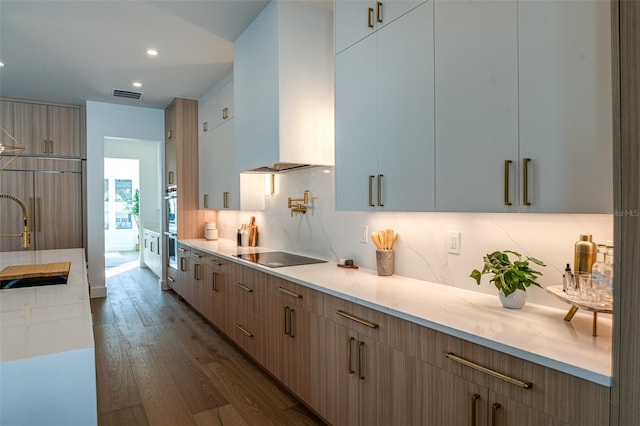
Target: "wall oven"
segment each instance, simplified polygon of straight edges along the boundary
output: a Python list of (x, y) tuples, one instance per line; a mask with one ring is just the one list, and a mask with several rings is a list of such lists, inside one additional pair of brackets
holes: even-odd
[(177, 234), (177, 189), (175, 185), (167, 187), (165, 194), (165, 204), (166, 208), (165, 217), (166, 215), (165, 237), (167, 240), (167, 258), (168, 266), (174, 269), (177, 269), (177, 245), (178, 241)]

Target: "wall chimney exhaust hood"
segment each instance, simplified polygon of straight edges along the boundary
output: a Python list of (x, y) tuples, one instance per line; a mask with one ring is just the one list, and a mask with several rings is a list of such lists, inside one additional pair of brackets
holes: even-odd
[(318, 6), (319, 2), (304, 2), (285, 0), (272, 0), (234, 43), (234, 115), (236, 154), (235, 163), (237, 172), (277, 173), (315, 166), (334, 166), (333, 31), (333, 18), (329, 1), (325, 6)]

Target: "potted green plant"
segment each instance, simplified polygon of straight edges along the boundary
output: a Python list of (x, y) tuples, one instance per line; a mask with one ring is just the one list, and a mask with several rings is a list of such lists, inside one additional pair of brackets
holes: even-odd
[(132, 197), (129, 198), (126, 202), (125, 210), (132, 216), (136, 225), (138, 231), (136, 247), (136, 251), (140, 251), (140, 229), (139, 216), (140, 198), (139, 189), (136, 189)]
[[(482, 275), (487, 274), (492, 274), (490, 281), (499, 291), (500, 300), (505, 308), (519, 309), (523, 307), (527, 298), (526, 289), (532, 285), (542, 287), (536, 280), (542, 273), (533, 269), (529, 266), (530, 262), (540, 266), (547, 266), (544, 262), (528, 256), (523, 260), (521, 254), (510, 250), (504, 250), (487, 254), (483, 257), (484, 265), (482, 271), (475, 269), (471, 272), (470, 277), (476, 280), (477, 285), (481, 284)], [(513, 255), (518, 258), (512, 262), (509, 255)]]

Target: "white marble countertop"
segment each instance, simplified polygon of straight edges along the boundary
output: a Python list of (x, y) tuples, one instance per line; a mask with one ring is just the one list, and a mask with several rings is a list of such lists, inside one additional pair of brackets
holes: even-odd
[(223, 256), (231, 260), (285, 279), (460, 338), (563, 372), (609, 387), (612, 383), (611, 353), (612, 349), (612, 322), (610, 318), (598, 318), (598, 337), (592, 337), (592, 314), (578, 312), (570, 322), (563, 321), (566, 310), (528, 303), (521, 311), (502, 308), (498, 297), (445, 285), (398, 276), (380, 277), (374, 270), (337, 268), (335, 262), (290, 267), (270, 268), (236, 258), (233, 254), (267, 251), (273, 251), (264, 247), (237, 247), (235, 241), (227, 240), (207, 241), (203, 239), (179, 241), (192, 247)]
[(94, 348), (94, 343), (88, 284), (83, 249), (65, 249), (58, 250), (6, 252), (0, 253), (0, 270), (10, 265), (38, 264), (69, 261), (71, 265), (67, 284), (0, 290), (0, 362), (4, 362), (86, 348)]

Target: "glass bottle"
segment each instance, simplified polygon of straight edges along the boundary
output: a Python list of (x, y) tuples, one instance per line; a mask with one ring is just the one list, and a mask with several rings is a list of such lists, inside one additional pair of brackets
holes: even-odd
[(597, 244), (596, 260), (592, 266), (591, 279), (591, 295), (594, 302), (602, 304), (605, 303), (605, 293), (608, 285), (609, 277), (605, 272), (607, 268), (605, 263), (606, 261), (607, 248), (605, 244)]
[(607, 286), (605, 290), (605, 299), (608, 303), (613, 301), (613, 286), (614, 264), (614, 249), (613, 245), (607, 245), (607, 250), (605, 260), (605, 267), (603, 272), (608, 278)]

